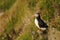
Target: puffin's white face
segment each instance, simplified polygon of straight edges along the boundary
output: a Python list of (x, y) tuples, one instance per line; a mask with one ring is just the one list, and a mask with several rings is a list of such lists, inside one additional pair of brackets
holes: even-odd
[(36, 13), (35, 16), (36, 17), (40, 16)]

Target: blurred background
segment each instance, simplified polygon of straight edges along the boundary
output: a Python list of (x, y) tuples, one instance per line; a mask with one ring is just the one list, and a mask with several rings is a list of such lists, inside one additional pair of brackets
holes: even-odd
[(38, 11), (40, 10), (41, 12), (41, 18), (46, 22), (49, 27), (49, 29), (48, 34), (49, 32), (48, 36), (48, 40), (60, 40), (60, 0), (0, 0), (0, 40), (43, 40), (45, 39), (41, 36), (40, 32), (37, 32), (38, 28), (35, 26), (34, 22), (34, 18), (31, 16), (33, 15)]

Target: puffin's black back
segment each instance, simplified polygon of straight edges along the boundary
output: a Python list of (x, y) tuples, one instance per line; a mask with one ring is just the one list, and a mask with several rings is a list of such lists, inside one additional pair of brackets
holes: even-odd
[(44, 28), (48, 28), (48, 25), (40, 18), (40, 14), (38, 13), (39, 16), (37, 18), (39, 26), (39, 27)]

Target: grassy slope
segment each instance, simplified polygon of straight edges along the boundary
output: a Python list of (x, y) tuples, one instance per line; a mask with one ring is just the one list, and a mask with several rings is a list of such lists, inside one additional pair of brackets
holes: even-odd
[(16, 0), (0, 0), (0, 10), (4, 11), (9, 9), (13, 4)]
[[(34, 25), (34, 18), (32, 18), (32, 15), (35, 13), (36, 10), (39, 10), (40, 8), (42, 8), (42, 12), (41, 15), (42, 15), (42, 19), (44, 19), (47, 22), (48, 21), (48, 23), (50, 23), (50, 25), (49, 26), (52, 26), (55, 27), (57, 25), (57, 26), (60, 26), (60, 22), (59, 21), (57, 21), (57, 19), (60, 20), (57, 15), (53, 13), (56, 13), (54, 12), (55, 11), (54, 4), (57, 4), (58, 5), (60, 2), (59, 0), (57, 1), (57, 0), (55, 0), (55, 2), (54, 1), (48, 1), (48, 0), (44, 1), (44, 0), (16, 0), (16, 2), (15, 1), (12, 1), (12, 3), (10, 1), (9, 2), (7, 1), (7, 3), (10, 3), (6, 5), (3, 5), (3, 3), (0, 3), (0, 5), (2, 4), (3, 5), (3, 8), (2, 9), (4, 9), (7, 10), (7, 12), (5, 13), (5, 15), (8, 15), (8, 17), (6, 19), (8, 19), (9, 21), (7, 22), (5, 27), (6, 27), (5, 33), (8, 33), (9, 34), (12, 31), (12, 29), (15, 29), (16, 33), (19, 31), (19, 29), (21, 29), (21, 33), (18, 33), (18, 34), (21, 34), (15, 38), (15, 40), (33, 40), (32, 36), (33, 36), (34, 38), (38, 38), (34, 40), (41, 40), (39, 39), (40, 36), (39, 37), (35, 37), (34, 35), (32, 35), (32, 32), (36, 32), (37, 29), (36, 26)], [(14, 5), (10, 5), (10, 6), (8, 6), (9, 4), (14, 4)], [(58, 30), (60, 30), (59, 27), (58, 27)], [(35, 34), (37, 36), (38, 35), (38, 33), (37, 34)], [(2, 1), (2, 2), (5, 2), (5, 1)], [(52, 3), (54, 3), (52, 6)], [(0, 6), (0, 9), (1, 9), (1, 6)], [(9, 9), (8, 11), (7, 9)], [(54, 18), (56, 19), (54, 20)], [(58, 10), (58, 8), (57, 9)], [(55, 17), (53, 18), (53, 17)], [(53, 22), (53, 21), (55, 21)], [(56, 22), (54, 23), (54, 22)], [(55, 25), (55, 24), (57, 24)], [(15, 3), (14, 3), (15, 2)], [(59, 3), (58, 2), (59, 2)], [(53, 7), (52, 7), (53, 6)], [(9, 13), (9, 14), (8, 13)], [(57, 16), (57, 17), (56, 17)], [(3, 18), (2, 19), (3, 19)]]

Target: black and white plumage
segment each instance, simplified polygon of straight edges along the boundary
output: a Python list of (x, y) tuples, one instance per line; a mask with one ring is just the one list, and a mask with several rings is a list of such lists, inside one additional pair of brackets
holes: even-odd
[(44, 30), (43, 31), (48, 29), (48, 25), (40, 18), (40, 14), (38, 13), (36, 13), (35, 16), (35, 24), (40, 30)]

